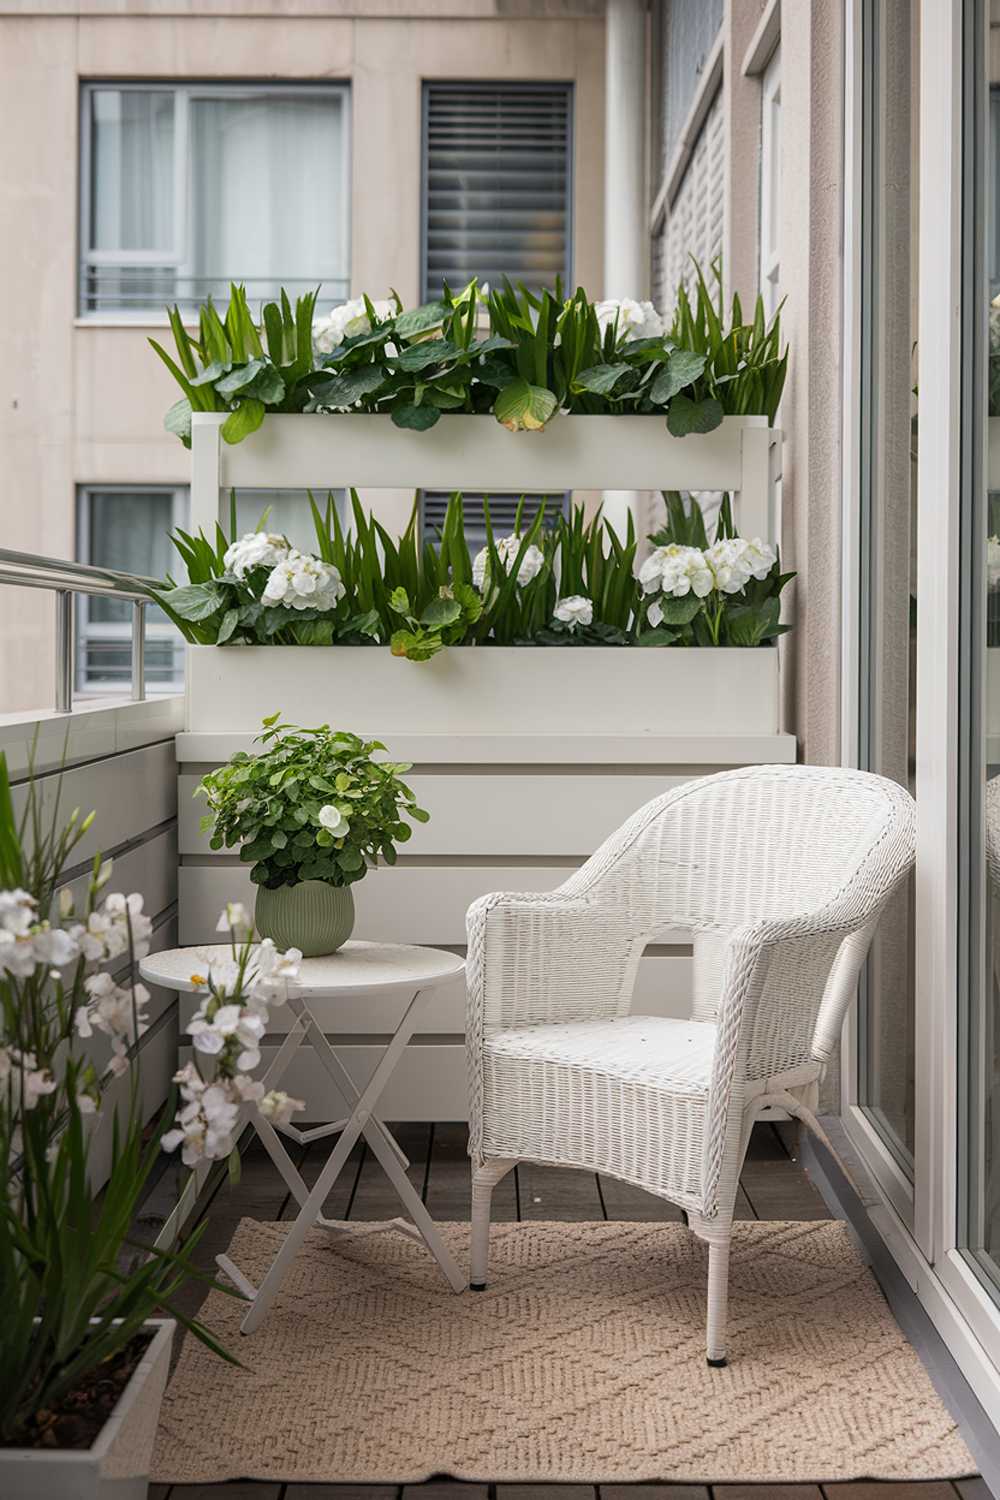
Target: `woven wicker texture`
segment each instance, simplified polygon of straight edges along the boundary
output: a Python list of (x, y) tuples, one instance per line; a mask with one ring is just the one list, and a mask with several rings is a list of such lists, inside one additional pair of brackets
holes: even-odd
[[(439, 1472), (473, 1480), (600, 1482), (654, 1480), (793, 1482), (865, 1477), (912, 1480), (969, 1475), (976, 1465), (840, 1223), (758, 1222), (735, 1225), (731, 1317), (732, 1366), (715, 1370), (705, 1366), (702, 1329), (706, 1246), (678, 1225), (639, 1223), (495, 1224), (491, 1286), (485, 1294), (452, 1295), (424, 1248), (398, 1235), (369, 1236), (345, 1242), (313, 1229), (259, 1333), (240, 1339), (241, 1303), (213, 1291), (204, 1306), (204, 1319), (248, 1367), (234, 1370), (188, 1337), (164, 1404), (153, 1478), (165, 1482), (208, 1482), (240, 1477), (307, 1482), (417, 1482)], [(231, 1252), (253, 1277), (265, 1271), (289, 1226), (241, 1221)], [(468, 1252), (468, 1225), (446, 1225), (443, 1232), (457, 1256)]]

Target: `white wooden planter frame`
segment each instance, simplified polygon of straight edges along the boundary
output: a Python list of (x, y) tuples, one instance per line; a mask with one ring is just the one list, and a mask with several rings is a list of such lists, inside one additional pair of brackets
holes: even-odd
[[(179, 736), (179, 930), (182, 944), (213, 942), (217, 913), (225, 899), (253, 900), (248, 872), (231, 853), (213, 853), (198, 826), (204, 803), (190, 796), (201, 773), (250, 745), (263, 717), (278, 710), (296, 724), (329, 723), (386, 741), (391, 755), (415, 763), (407, 778), (431, 816), (401, 848), (397, 866), (375, 870), (354, 888), (358, 938), (462, 948), (467, 906), (489, 890), (550, 890), (641, 804), (684, 780), (735, 765), (795, 761), (795, 739), (781, 732), (778, 649), (453, 648), (420, 665), (392, 657), (387, 648), (202, 647), (188, 649), (187, 731)], [(578, 489), (730, 491), (741, 533), (772, 540), (776, 531), (775, 488), (780, 471), (780, 435), (762, 417), (727, 418), (714, 433), (675, 440), (656, 417), (559, 416), (541, 433), (509, 433), (490, 416), (445, 416), (427, 433), (403, 431), (377, 415), (268, 416), (260, 430), (238, 446), (220, 442), (221, 415), (198, 414), (193, 421), (193, 526), (212, 531), (230, 487), (414, 488), (533, 491)], [(386, 1094), (385, 1116), (396, 1121), (465, 1118), (464, 987), (459, 981), (441, 989)], [(319, 1000), (316, 1014), (362, 1088), (397, 1020), (391, 996), (372, 997), (360, 1011)], [(634, 1004), (647, 1014), (683, 1015), (690, 1005), (691, 953), (687, 933), (664, 931), (639, 963)], [(328, 1077), (305, 1059), (288, 1074), (288, 1091), (307, 1100), (306, 1119), (336, 1118), (351, 1106), (333, 1095)], [(276, 1010), (264, 1052), (271, 1059), (285, 1021)], [(182, 996), (181, 1029), (191, 1010)]]

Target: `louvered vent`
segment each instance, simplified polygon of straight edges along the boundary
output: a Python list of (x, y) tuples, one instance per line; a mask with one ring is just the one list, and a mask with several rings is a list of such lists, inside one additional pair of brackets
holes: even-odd
[(570, 281), (571, 157), (572, 85), (486, 84), (424, 83), (423, 237), (422, 256), (424, 298), (437, 296), (445, 280), (455, 290), (475, 276), (493, 285), (507, 277), (536, 289), (552, 285), (558, 275)]
[[(424, 490), (421, 497), (421, 514), (424, 539), (436, 540), (442, 528), (450, 496), (446, 491)], [(485, 546), (486, 536), (483, 495), (463, 493), (463, 505), (466, 538), (471, 552)], [(521, 494), (488, 495), (490, 516), (495, 539), (513, 533), (516, 513)], [(553, 494), (525, 494), (521, 521), (522, 533), (531, 525), (543, 501), (546, 509), (546, 521), (554, 520), (557, 514), (566, 514), (568, 493), (560, 492)]]

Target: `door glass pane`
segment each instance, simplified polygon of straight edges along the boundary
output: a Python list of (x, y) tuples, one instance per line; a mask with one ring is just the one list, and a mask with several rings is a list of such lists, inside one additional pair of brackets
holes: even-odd
[[(1000, 168), (1000, 65), (990, 66), (990, 49), (974, 45), (979, 29), (967, 37), (967, 89), (971, 107), (966, 113), (966, 157), (972, 168), (963, 216), (964, 257), (968, 282), (964, 294), (968, 356), (964, 373), (963, 402), (973, 414), (971, 456), (964, 469), (970, 519), (962, 564), (966, 587), (963, 605), (969, 640), (963, 677), (966, 697), (961, 709), (966, 751), (971, 760), (968, 853), (971, 876), (968, 901), (959, 900), (972, 958), (965, 971), (967, 1053), (963, 1093), (963, 1150), (966, 1186), (963, 1240), (989, 1286), (1000, 1296), (1000, 294), (997, 173)], [(969, 6), (981, 25), (983, 18), (979, 6)]]
[[(864, 83), (863, 178), (861, 461), (862, 528), (860, 764), (914, 790), (915, 753), (916, 533), (917, 396), (915, 390), (918, 217), (918, 111), (917, 2), (897, 5), (874, 1), (863, 6)], [(912, 1178), (914, 1135), (914, 1037), (913, 882), (899, 891), (883, 914), (862, 985), (859, 1034), (859, 1100), (903, 1171)]]

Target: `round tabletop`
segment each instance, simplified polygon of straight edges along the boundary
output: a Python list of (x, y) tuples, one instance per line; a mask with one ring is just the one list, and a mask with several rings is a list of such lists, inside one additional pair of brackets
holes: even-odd
[[(461, 955), (429, 947), (350, 940), (333, 954), (302, 959), (297, 979), (288, 981), (289, 995), (315, 996), (367, 991), (424, 990), (439, 986), (463, 973), (465, 962)], [(212, 944), (165, 950), (150, 955), (139, 962), (141, 976), (150, 983), (178, 991), (192, 992), (199, 988), (191, 979), (212, 960), (232, 956), (230, 944)]]

